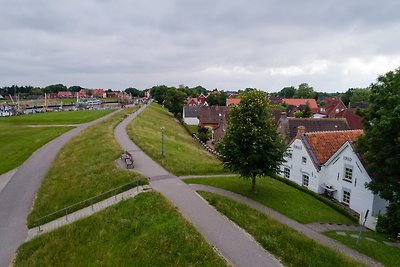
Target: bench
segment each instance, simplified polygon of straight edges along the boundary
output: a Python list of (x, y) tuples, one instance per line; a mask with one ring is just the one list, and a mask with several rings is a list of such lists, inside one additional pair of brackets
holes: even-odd
[(130, 152), (126, 151), (122, 154), (121, 158), (125, 161), (126, 165), (126, 166), (129, 170), (130, 168), (132, 169), (134, 168), (133, 163), (134, 161), (132, 156)]

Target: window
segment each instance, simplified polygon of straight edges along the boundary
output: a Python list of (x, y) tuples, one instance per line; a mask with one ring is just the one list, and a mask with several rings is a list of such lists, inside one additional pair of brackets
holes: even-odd
[(344, 202), (342, 203), (349, 204), (350, 202), (351, 192), (349, 191), (345, 191), (344, 189), (343, 194), (342, 202)]
[(307, 163), (307, 158), (306, 157), (302, 157), (302, 163), (305, 164)]
[(352, 179), (353, 169), (349, 167), (345, 167), (344, 176), (343, 180), (350, 182), (352, 182)]
[(309, 183), (309, 176), (305, 174), (303, 174), (302, 179), (302, 185), (308, 187)]
[(284, 168), (284, 177), (288, 179), (290, 178), (290, 169), (288, 168)]
[(288, 152), (287, 155), (288, 158), (291, 159), (292, 159), (292, 152)]

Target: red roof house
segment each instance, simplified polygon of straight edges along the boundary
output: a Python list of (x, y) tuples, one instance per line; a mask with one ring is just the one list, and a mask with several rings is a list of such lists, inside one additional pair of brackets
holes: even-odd
[(312, 112), (314, 113), (318, 113), (319, 111), (319, 109), (317, 103), (315, 99), (302, 99), (288, 98), (284, 98), (283, 97), (282, 102), (285, 103), (290, 106), (294, 106), (299, 107), (303, 105), (303, 106), (308, 104), (310, 107)]
[(363, 125), (362, 120), (363, 118), (356, 113), (356, 109), (345, 109), (335, 115), (336, 118), (344, 118), (346, 119), (350, 129), (352, 130), (359, 129), (363, 129)]
[(68, 91), (60, 91), (57, 93), (57, 97), (60, 98), (72, 98), (73, 96), (72, 92)]
[(230, 97), (226, 99), (226, 106), (235, 105), (239, 105), (240, 102), (240, 98)]

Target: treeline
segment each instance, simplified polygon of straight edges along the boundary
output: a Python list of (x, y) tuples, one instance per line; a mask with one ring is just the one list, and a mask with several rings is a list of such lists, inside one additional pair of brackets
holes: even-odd
[[(23, 86), (19, 86), (15, 85), (11, 86), (0, 87), (0, 94), (4, 97), (9, 95), (13, 96), (18, 95), (23, 98), (32, 95), (42, 95), (45, 93), (49, 94), (50, 93), (57, 93), (61, 91), (78, 92), (82, 90), (86, 90), (90, 91), (91, 89), (86, 88), (79, 86), (72, 86), (68, 87), (62, 84), (55, 84), (44, 87)], [(135, 97), (144, 97), (144, 91), (131, 87), (124, 90), (125, 92), (130, 94)], [(112, 88), (104, 91), (107, 92), (113, 92)]]
[(306, 83), (302, 83), (297, 87), (293, 86), (285, 87), (278, 92), (269, 94), (272, 96), (286, 98), (312, 98), (318, 101), (322, 101), (323, 97), (341, 97), (342, 101), (347, 107), (351, 106), (359, 104), (357, 103), (367, 102), (371, 93), (370, 88), (349, 88), (346, 92), (342, 93), (337, 92), (333, 93), (320, 92), (314, 91), (314, 88), (310, 86)]

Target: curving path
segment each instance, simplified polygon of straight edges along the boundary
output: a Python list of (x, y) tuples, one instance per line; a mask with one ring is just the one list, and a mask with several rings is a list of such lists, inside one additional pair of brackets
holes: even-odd
[[(344, 254), (352, 258), (370, 266), (382, 266), (381, 264), (371, 258), (352, 249), (342, 244), (319, 233), (319, 227), (318, 230), (314, 224), (304, 225), (281, 214), (255, 201), (236, 193), (222, 189), (210, 186), (198, 184), (191, 184), (189, 185), (193, 190), (200, 191), (205, 191), (215, 193), (224, 196), (228, 197), (234, 200), (244, 204), (278, 221), (283, 224), (285, 224), (299, 232), (323, 245), (327, 246)], [(341, 230), (347, 230), (346, 226), (342, 226)], [(337, 224), (336, 226), (338, 229), (339, 227)]]
[(41, 181), (59, 151), (70, 139), (81, 131), (90, 126), (115, 114), (113, 111), (112, 113), (93, 121), (79, 125), (75, 128), (54, 139), (36, 151), (17, 169), (8, 182), (0, 192), (0, 267), (5, 267), (9, 265), (18, 246), (24, 242), (28, 236), (28, 230), (26, 226), (26, 219), (31, 209), (35, 195), (41, 183)]
[(218, 212), (201, 198), (195, 191), (177, 177), (168, 172), (155, 162), (136, 146), (129, 138), (126, 132), (126, 127), (129, 122), (145, 109), (145, 106), (127, 118), (120, 124), (116, 128), (114, 133), (117, 140), (123, 149), (129, 151), (133, 156), (135, 160), (135, 169), (134, 170), (149, 178), (151, 187), (161, 193), (175, 205), (185, 218), (189, 220), (211, 245), (215, 247), (227, 261), (235, 266), (282, 266), (272, 255), (267, 252), (249, 235), (244, 231)]

